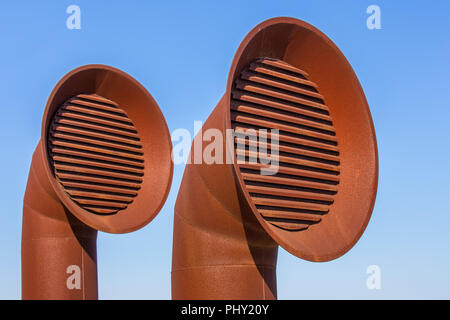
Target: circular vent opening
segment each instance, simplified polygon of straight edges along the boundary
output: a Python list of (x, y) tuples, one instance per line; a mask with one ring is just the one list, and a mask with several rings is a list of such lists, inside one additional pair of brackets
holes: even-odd
[(143, 180), (144, 170), (144, 157), (141, 143), (137, 130), (125, 112), (117, 103), (95, 94), (80, 94), (65, 102), (58, 110), (53, 118), (49, 129), (48, 146), (49, 160), (57, 180), (70, 198), (82, 208), (95, 214), (114, 214), (126, 208), (137, 195)]
[[(241, 73), (233, 84), (231, 102), (231, 123), (235, 133), (235, 150), (241, 175), (253, 203), (265, 221), (279, 228), (289, 231), (297, 231), (306, 230), (310, 225), (319, 223), (324, 215), (328, 213), (338, 191), (340, 166), (338, 143), (331, 116), (317, 85), (308, 79), (307, 73), (281, 60), (265, 58), (260, 58), (249, 64)], [(270, 166), (261, 162), (271, 155), (274, 145), (272, 139), (279, 139), (279, 166), (275, 174), (262, 174), (262, 169), (268, 170)], [(267, 129), (267, 144), (260, 140), (259, 129)], [(272, 134), (270, 129), (279, 129), (278, 134)], [(261, 147), (268, 150), (261, 153)], [(257, 158), (256, 162), (250, 158)]]

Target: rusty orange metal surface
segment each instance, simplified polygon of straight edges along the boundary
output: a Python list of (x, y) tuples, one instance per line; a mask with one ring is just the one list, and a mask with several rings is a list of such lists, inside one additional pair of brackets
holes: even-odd
[[(175, 206), (172, 272), (172, 298), (177, 299), (277, 299), (276, 274), (277, 251), (279, 245), (297, 257), (311, 261), (328, 261), (342, 256), (358, 241), (368, 224), (375, 201), (378, 177), (378, 160), (375, 132), (366, 98), (357, 77), (345, 57), (328, 37), (308, 23), (292, 18), (274, 18), (261, 23), (247, 35), (237, 50), (229, 74), (226, 92), (194, 140), (192, 147), (202, 145), (201, 155), (207, 144), (201, 144), (202, 132), (214, 128), (226, 135), (227, 130), (235, 129), (234, 137), (223, 143), (224, 163), (194, 164), (194, 151), (191, 147), (191, 163), (187, 164)], [(271, 174), (262, 174), (263, 170), (272, 170), (261, 160), (265, 155), (249, 146), (274, 150), (276, 143), (279, 154), (279, 167)], [(251, 134), (259, 138), (260, 129), (278, 129), (274, 134), (269, 131), (267, 142), (251, 140)], [(249, 161), (252, 151), (259, 161)], [(225, 156), (235, 160), (227, 165)]]
[[(167, 197), (172, 180), (173, 166), (171, 159), (172, 146), (169, 131), (163, 115), (156, 102), (145, 88), (129, 75), (117, 69), (102, 65), (87, 65), (71, 71), (60, 80), (53, 90), (48, 100), (43, 117), (41, 139), (34, 153), (24, 200), (22, 243), (22, 299), (98, 299), (96, 244), (97, 230), (112, 233), (124, 233), (134, 231), (148, 224), (159, 212)], [(74, 266), (79, 268), (81, 277), (79, 287), (72, 287), (68, 282)]]

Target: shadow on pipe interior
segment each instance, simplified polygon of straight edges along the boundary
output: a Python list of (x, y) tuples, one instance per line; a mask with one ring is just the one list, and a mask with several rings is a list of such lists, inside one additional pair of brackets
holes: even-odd
[[(360, 238), (369, 221), (375, 200), (378, 176), (378, 161), (376, 139), (370, 111), (360, 83), (346, 58), (329, 38), (313, 26), (293, 18), (274, 18), (261, 23), (248, 34), (239, 47), (232, 62), (225, 93), (195, 138), (191, 148), (191, 163), (186, 166), (175, 207), (172, 270), (172, 298), (177, 299), (277, 299), (276, 266), (278, 245), (292, 254), (305, 260), (320, 262), (335, 259), (346, 253)], [(199, 155), (210, 152), (211, 147), (201, 141), (207, 129), (218, 129), (225, 137), (227, 130), (234, 129), (231, 139), (215, 140), (220, 146), (214, 151), (223, 154), (223, 161), (195, 163), (196, 146), (201, 146)], [(269, 165), (268, 158), (275, 154), (277, 166)], [(227, 159), (233, 159), (232, 163), (225, 163)]]
[(42, 123), (41, 138), (34, 153), (24, 199), (22, 243), (22, 299), (98, 299), (96, 239), (98, 230), (111, 233), (125, 233), (134, 231), (148, 224), (158, 213), (166, 200), (172, 179), (173, 165), (171, 159), (172, 146), (169, 131), (163, 115), (156, 102), (147, 90), (129, 75), (117, 69), (103, 65), (86, 65), (73, 70), (64, 76), (53, 89), (46, 105)]

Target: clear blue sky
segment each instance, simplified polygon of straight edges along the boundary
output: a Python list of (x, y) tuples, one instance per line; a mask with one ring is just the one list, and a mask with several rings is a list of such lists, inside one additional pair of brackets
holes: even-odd
[[(148, 89), (160, 105), (171, 131), (181, 127), (193, 131), (193, 120), (205, 120), (224, 92), (229, 68), (236, 49), (246, 34), (261, 21), (276, 16), (291, 16), (307, 21), (320, 29), (334, 41), (350, 62), (360, 80), (370, 106), (378, 139), (380, 170), (378, 194), (372, 219), (358, 244), (346, 255), (332, 262), (318, 264), (300, 260), (280, 249), (278, 268), (278, 290), (280, 299), (337, 298), (387, 299), (394, 298), (450, 298), (450, 180), (449, 167), (450, 145), (449, 123), (450, 113), (450, 2), (445, 1), (197, 1), (75, 1), (11, 1), (2, 4), (0, 12), (0, 105), (1, 111), (0, 144), (0, 200), (1, 205), (0, 242), (0, 298), (20, 298), (20, 248), (22, 203), (32, 153), (40, 137), (41, 118), (47, 98), (56, 82), (68, 71), (83, 64), (100, 63), (120, 68), (134, 77)], [(184, 167), (178, 164), (175, 168), (172, 189), (164, 208), (151, 224), (137, 232), (124, 235), (100, 234), (98, 239), (99, 287), (100, 298), (170, 299), (170, 287), (173, 208)], [(373, 264), (381, 267), (382, 290), (367, 290), (366, 285), (366, 267)], [(66, 25), (66, 9), (71, 3), (81, 7), (81, 30), (67, 30)], [(366, 8), (373, 3), (381, 7), (381, 30), (368, 30)]]

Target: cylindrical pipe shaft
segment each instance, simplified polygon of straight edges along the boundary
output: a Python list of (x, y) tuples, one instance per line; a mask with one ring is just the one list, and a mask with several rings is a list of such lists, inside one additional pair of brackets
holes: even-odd
[[(180, 266), (174, 266), (172, 273), (172, 299), (276, 299), (276, 263), (277, 247), (257, 248), (250, 248), (245, 240), (222, 238), (211, 241), (212, 235), (193, 226), (176, 214), (175, 221), (174, 255), (178, 258), (175, 262)], [(264, 263), (258, 263), (254, 260), (253, 251), (258, 251), (258, 255), (271, 257), (270, 261)], [(195, 256), (199, 256), (202, 261), (195, 262)], [(180, 263), (183, 258), (184, 265)], [(191, 243), (195, 245), (189, 247)]]
[[(172, 299), (276, 299), (276, 263), (278, 246), (259, 224), (238, 186), (232, 164), (225, 164), (225, 149), (223, 163), (205, 164), (187, 164), (175, 207), (172, 278)], [(222, 100), (205, 123), (201, 132), (197, 134), (193, 146), (201, 145), (198, 139), (202, 139), (202, 133), (210, 129), (216, 129), (224, 133), (224, 121), (223, 112), (225, 107)], [(201, 152), (197, 158), (202, 158), (204, 147), (199, 150), (191, 149), (191, 161), (195, 158), (195, 153)], [(222, 140), (224, 150), (226, 142)]]
[(26, 193), (24, 198), (22, 244), (22, 299), (98, 299), (97, 285), (96, 244), (97, 231), (85, 225), (66, 210), (54, 192), (43, 169), (41, 143), (39, 144), (33, 156)]

